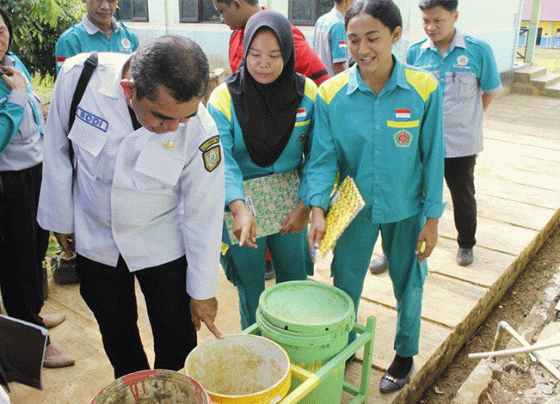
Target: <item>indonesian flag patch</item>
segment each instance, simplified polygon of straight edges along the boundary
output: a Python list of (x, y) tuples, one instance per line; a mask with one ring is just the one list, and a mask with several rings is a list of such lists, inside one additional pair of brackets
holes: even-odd
[(300, 119), (308, 117), (307, 116), (307, 112), (305, 108), (299, 108), (297, 111), (296, 115), (296, 119)]
[(347, 48), (347, 45), (345, 41), (339, 41), (339, 48)]
[(395, 112), (395, 117), (398, 118), (410, 118), (411, 116), (411, 110), (409, 109), (396, 109)]
[(66, 58), (67, 57), (57, 57), (56, 60), (57, 61), (57, 65), (59, 68), (63, 65)]

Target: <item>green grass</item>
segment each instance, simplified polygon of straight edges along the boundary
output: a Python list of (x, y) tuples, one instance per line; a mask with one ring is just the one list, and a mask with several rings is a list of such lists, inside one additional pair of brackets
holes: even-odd
[(41, 99), (44, 104), (49, 102), (51, 97), (54, 84), (54, 78), (49, 76), (45, 77), (45, 79), (41, 81), (39, 75), (36, 74), (32, 76), (31, 84), (34, 90)]
[[(560, 49), (556, 49), (540, 48), (536, 47), (534, 52), (533, 63), (534, 65), (546, 67), (548, 72), (560, 72)], [(518, 48), (518, 53), (525, 55), (525, 48), (523, 47)]]

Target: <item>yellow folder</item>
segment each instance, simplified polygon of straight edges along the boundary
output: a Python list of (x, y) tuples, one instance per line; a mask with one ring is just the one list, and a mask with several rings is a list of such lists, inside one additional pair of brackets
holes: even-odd
[(319, 245), (317, 251), (323, 256), (331, 249), (333, 248), (337, 241), (344, 231), (365, 205), (365, 203), (353, 179), (348, 175), (340, 185), (332, 197), (330, 206), (327, 212), (326, 221), (326, 232)]

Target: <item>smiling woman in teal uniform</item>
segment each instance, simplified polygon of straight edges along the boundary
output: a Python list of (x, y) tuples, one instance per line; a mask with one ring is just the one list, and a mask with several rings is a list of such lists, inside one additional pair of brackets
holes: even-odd
[(402, 20), (397, 6), (390, 0), (358, 0), (349, 8), (345, 20), (349, 48), (356, 65), (321, 85), (317, 99), (315, 129), (308, 176), (309, 190), (307, 204), (312, 207), (312, 220), (308, 235), (310, 249), (316, 248), (326, 229), (325, 215), (337, 170), (342, 180), (347, 176), (354, 178), (366, 205), (337, 241), (331, 267), (335, 285), (351, 295), (357, 310), (373, 247), (381, 230), (383, 250), (389, 261), (389, 271), (397, 304), (397, 329), (394, 347), (397, 355), (381, 380), (380, 389), (384, 393), (400, 389), (409, 379), (412, 369), (413, 358), (418, 352), (423, 286), (427, 270), (426, 258), (431, 254), (437, 242), (438, 219), (443, 213), (442, 193), (445, 149), (442, 126), (442, 97), (437, 82), (432, 75), (417, 68), (400, 63), (392, 54), (392, 46), (401, 38)]
[[(244, 32), (244, 59), (240, 68), (210, 95), (208, 109), (217, 124), (224, 150), (226, 182), (226, 206), (234, 216), (234, 232), (239, 240), (239, 245), (231, 245), (221, 260), (228, 278), (238, 289), (242, 329), (256, 322), (255, 315), (260, 295), (265, 290), (265, 254), (268, 247), (275, 270), (277, 283), (290, 280), (304, 280), (314, 269), (307, 247), (306, 236), (309, 210), (302, 201), (306, 199), (306, 156), (310, 148), (313, 125), (313, 111), (318, 87), (310, 80), (295, 72), (295, 51), (290, 23), (281, 13), (266, 10), (258, 13), (249, 19)], [(255, 238), (256, 225), (255, 219), (247, 207), (243, 187), (244, 180), (295, 170), (299, 170), (300, 175), (299, 202), (285, 219), (280, 232), (266, 237)], [(229, 244), (229, 236), (224, 229), (224, 242)]]

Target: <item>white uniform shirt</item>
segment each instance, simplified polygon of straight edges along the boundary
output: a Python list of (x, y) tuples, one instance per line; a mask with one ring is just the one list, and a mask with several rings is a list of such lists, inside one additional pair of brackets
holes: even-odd
[[(216, 126), (204, 106), (200, 105), (196, 116), (173, 132), (158, 135), (142, 128), (135, 131), (120, 84), (123, 66), (130, 55), (100, 52), (98, 66), (78, 107), (72, 130), (67, 134), (69, 110), (75, 86), (88, 54), (81, 54), (67, 60), (60, 72), (53, 92), (45, 135), (43, 177), (37, 220), (43, 228), (64, 234), (75, 233), (76, 249), (79, 254), (106, 265), (116, 266), (120, 253), (131, 271), (163, 264), (187, 254), (187, 291), (194, 299), (208, 299), (216, 294), (222, 231), (224, 198), (224, 176), (221, 147)], [(76, 174), (74, 179), (68, 152), (69, 138), (72, 142), (75, 154)]]

